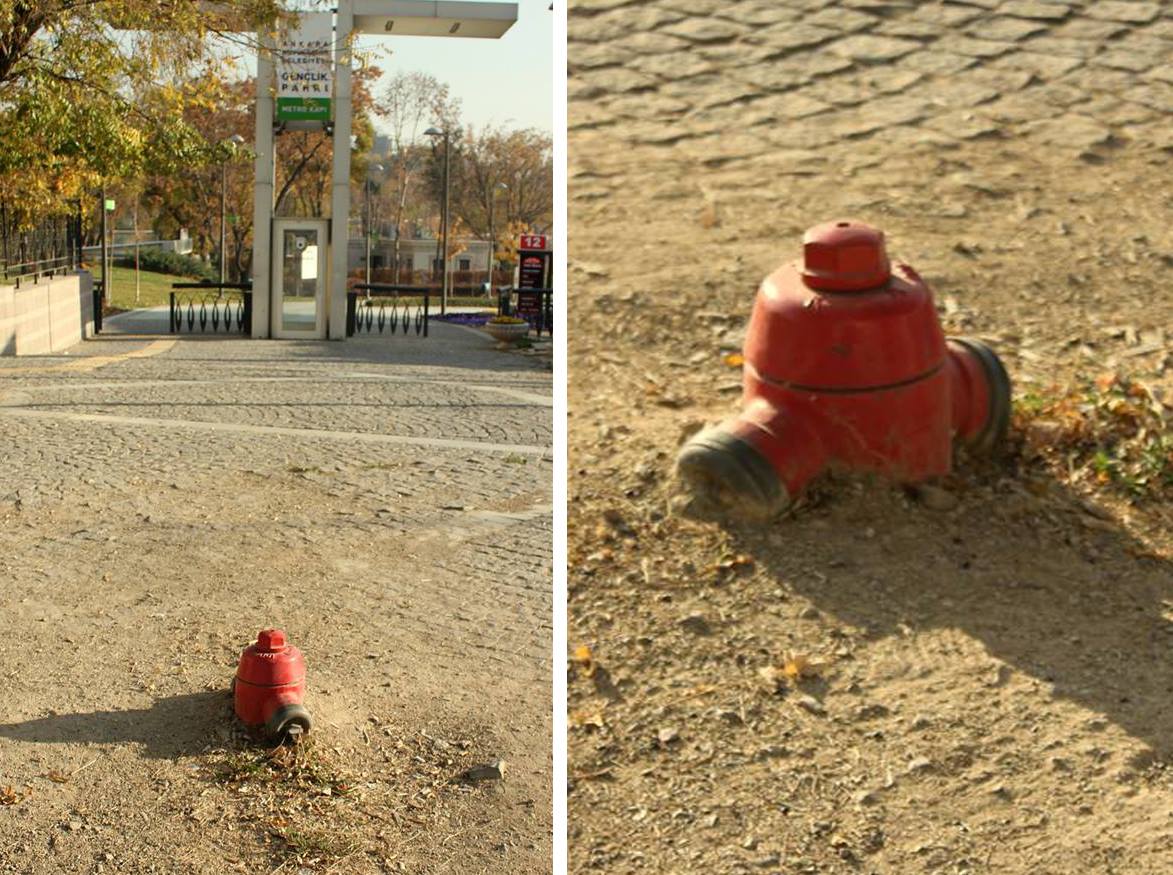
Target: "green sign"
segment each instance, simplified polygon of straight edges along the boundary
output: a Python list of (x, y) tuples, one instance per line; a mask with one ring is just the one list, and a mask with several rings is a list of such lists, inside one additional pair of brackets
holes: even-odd
[(333, 43), (333, 13), (302, 13), (296, 26), (282, 33), (276, 70), (277, 84), (275, 115), (277, 121), (328, 122), (331, 117), (331, 102), (334, 70)]
[(302, 97), (304, 98), (283, 97), (277, 99), (276, 110), (276, 120), (281, 121), (329, 121), (331, 114), (331, 100), (327, 98)]
[(115, 210), (115, 199), (106, 199), (104, 205), (106, 211), (111, 212)]

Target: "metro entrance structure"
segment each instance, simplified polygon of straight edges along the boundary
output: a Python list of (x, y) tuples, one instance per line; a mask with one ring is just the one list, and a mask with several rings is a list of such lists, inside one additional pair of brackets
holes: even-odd
[[(332, 58), (332, 121), (279, 121), (274, 91), (277, 84), (277, 56), (284, 50), (270, 34), (259, 34), (256, 92), (255, 199), (251, 334), (252, 338), (344, 339), (346, 332), (352, 118), (352, 41), (359, 34), (395, 37), (501, 38), (517, 20), (517, 4), (460, 0), (337, 0), (328, 52)], [(330, 218), (274, 217), (276, 138), (282, 130), (322, 126), (331, 131), (333, 150)]]

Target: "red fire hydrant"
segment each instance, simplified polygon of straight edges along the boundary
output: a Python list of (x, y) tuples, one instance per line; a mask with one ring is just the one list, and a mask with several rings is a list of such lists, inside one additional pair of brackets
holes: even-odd
[(273, 739), (297, 741), (301, 735), (310, 731), (312, 724), (309, 713), (303, 704), (305, 689), (305, 660), (299, 648), (288, 644), (283, 630), (267, 629), (259, 632), (256, 642), (243, 651), (233, 683), (234, 708), (237, 716), (246, 726), (263, 727), (265, 734)]
[(678, 455), (677, 469), (687, 487), (728, 510), (752, 516), (770, 516), (784, 509), (812, 478), (829, 468), (878, 473), (899, 482), (913, 483), (949, 473), (955, 441), (977, 454), (992, 452), (1005, 438), (1010, 417), (1011, 385), (1002, 363), (990, 348), (975, 339), (945, 338), (937, 317), (930, 288), (908, 264), (890, 266), (882, 232), (855, 220), (816, 225), (803, 236), (803, 261), (783, 265), (760, 285), (744, 345), (743, 410), (740, 415), (693, 437)]

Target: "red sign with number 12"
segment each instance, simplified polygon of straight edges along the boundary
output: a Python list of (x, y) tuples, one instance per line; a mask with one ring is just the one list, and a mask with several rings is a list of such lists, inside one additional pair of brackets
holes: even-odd
[(520, 235), (519, 250), (534, 250), (543, 251), (548, 249), (547, 240), (547, 235)]

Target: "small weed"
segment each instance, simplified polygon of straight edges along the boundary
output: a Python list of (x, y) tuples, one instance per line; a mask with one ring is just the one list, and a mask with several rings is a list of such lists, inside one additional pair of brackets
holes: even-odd
[(1115, 488), (1134, 500), (1173, 496), (1173, 416), (1146, 385), (1118, 374), (1108, 374), (1072, 392), (1028, 395), (1015, 401), (1014, 421), (1021, 438), (1021, 455), (1025, 461), (1042, 463), (1064, 479), (1082, 480), (1098, 488)]
[(505, 457), (505, 462), (510, 464), (525, 465), (529, 462), (525, 457), (518, 454), (513, 454), (511, 453)]

